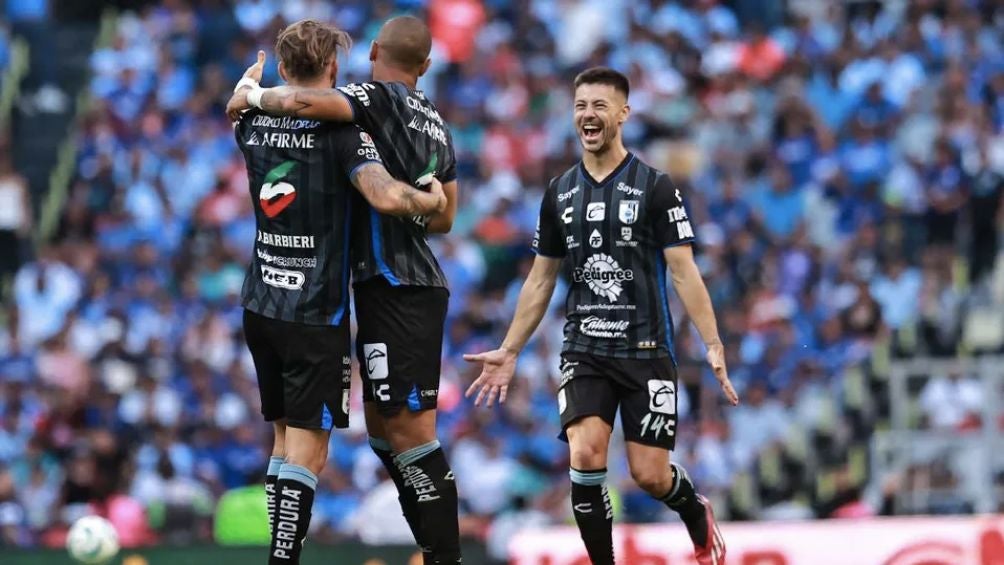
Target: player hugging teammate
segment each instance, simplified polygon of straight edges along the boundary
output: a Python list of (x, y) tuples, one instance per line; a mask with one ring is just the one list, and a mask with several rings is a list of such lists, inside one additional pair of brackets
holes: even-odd
[[(319, 203), (296, 210), (294, 216), (326, 217), (328, 230), (312, 237), (327, 237), (342, 246), (343, 252), (326, 263), (328, 281), (341, 281), (338, 292), (321, 293), (342, 306), (347, 293), (349, 244), (358, 324), (357, 354), (362, 370), (366, 416), (371, 445), (396, 484), (403, 512), (428, 564), (460, 564), (458, 497), (454, 477), (436, 435), (436, 417), (443, 333), (448, 301), (447, 281), (426, 240), (427, 233), (448, 232), (452, 226), (457, 200), (456, 163), (450, 132), (432, 102), (417, 87), (417, 80), (428, 68), (432, 37), (426, 25), (414, 17), (400, 17), (388, 20), (369, 49), (374, 81), (331, 89), (337, 66), (332, 49), (327, 80), (308, 84), (302, 81), (270, 89), (259, 88), (264, 53), (250, 70), (226, 108), (232, 119), (254, 106), (240, 121), (238, 139), (256, 139), (246, 125), (267, 113), (267, 124), (318, 124), (353, 121), (365, 129), (357, 155), (382, 162), (393, 177), (432, 192), (399, 191), (409, 208), (408, 212), (374, 200), (383, 193), (379, 186), (338, 204)], [(298, 367), (314, 376), (295, 385), (298, 392), (314, 391), (317, 398), (338, 393), (347, 399), (347, 385), (325, 380), (311, 356), (328, 355), (344, 362), (340, 375), (348, 371), (346, 309), (339, 309), (339, 334), (326, 341), (297, 342), (294, 347), (302, 352)], [(275, 158), (263, 178), (252, 173), (252, 184), (275, 198), (263, 204), (258, 223), (270, 221), (269, 212), (298, 204), (283, 181), (289, 172)], [(254, 285), (267, 285), (273, 304), (286, 304), (298, 294), (290, 287), (301, 275), (268, 267), (268, 279), (258, 282), (256, 271), (248, 274)], [(294, 24), (282, 32), (312, 44), (314, 36), (340, 34), (332, 27), (307, 21)], [(290, 462), (292, 444), (288, 432), (283, 452), (277, 425), (277, 446), (267, 480), (272, 481), (274, 467), (285, 459), (278, 471), (280, 487)], [(337, 178), (337, 174), (315, 177), (314, 191)], [(280, 392), (262, 389), (263, 407)], [(318, 470), (327, 454), (319, 446), (314, 454)], [(368, 178), (373, 170), (362, 166), (354, 178)], [(276, 559), (277, 536), (285, 535), (276, 527), (271, 558)], [(397, 185), (388, 178), (380, 178), (387, 190)], [(306, 524), (297, 527), (297, 539), (302, 540)], [(280, 518), (283, 506), (282, 490), (278, 490)], [(290, 64), (277, 48), (281, 66)], [(264, 369), (255, 359), (261, 381)], [(345, 400), (340, 414), (348, 414)], [(277, 417), (266, 411), (266, 420)]]

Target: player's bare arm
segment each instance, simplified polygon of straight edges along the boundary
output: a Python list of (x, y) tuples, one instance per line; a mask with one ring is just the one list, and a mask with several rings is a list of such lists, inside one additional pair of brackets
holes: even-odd
[(346, 97), (333, 88), (315, 88), (287, 85), (262, 89), (256, 85), (261, 79), (265, 61), (265, 51), (259, 51), (257, 61), (245, 71), (243, 78), (255, 83), (241, 86), (236, 90), (227, 105), (226, 111), (229, 118), (235, 122), (240, 113), (256, 105), (271, 116), (294, 116), (303, 118), (327, 121), (353, 122), (353, 110)]
[(428, 233), (445, 234), (451, 231), (456, 215), (458, 207), (459, 191), (458, 182), (454, 180), (443, 185), (443, 190), (446, 196), (447, 202), (445, 209), (440, 212), (430, 216), (427, 229)]
[(401, 216), (411, 216), (441, 213), (447, 206), (447, 198), (439, 181), (433, 178), (429, 192), (420, 191), (391, 177), (387, 170), (381, 165), (375, 162), (361, 166), (353, 176), (352, 182), (372, 207), (380, 213)]
[(491, 407), (497, 395), (500, 404), (505, 402), (509, 383), (513, 376), (518, 355), (539, 325), (546, 311), (554, 290), (562, 259), (537, 255), (526, 281), (521, 289), (514, 317), (502, 345), (496, 350), (475, 354), (465, 354), (464, 359), (469, 362), (482, 363), (482, 373), (468, 388), (465, 396), (469, 397), (477, 391), (475, 405), (479, 406), (484, 400), (486, 407)]
[(738, 405), (739, 399), (729, 379), (725, 360), (724, 347), (720, 338), (713, 308), (707, 289), (694, 258), (692, 247), (688, 245), (678, 245), (664, 249), (664, 256), (671, 273), (673, 285), (688, 314), (697, 328), (707, 348), (707, 360), (731, 405)]

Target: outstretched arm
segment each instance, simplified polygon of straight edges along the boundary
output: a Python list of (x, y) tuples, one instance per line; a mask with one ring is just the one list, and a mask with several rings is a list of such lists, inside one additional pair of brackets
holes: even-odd
[(382, 164), (371, 162), (358, 167), (352, 176), (352, 182), (371, 206), (380, 213), (401, 216), (417, 216), (441, 213), (446, 208), (447, 200), (441, 183), (433, 178), (429, 192), (420, 191), (391, 177)]
[(232, 121), (236, 121), (241, 112), (255, 106), (259, 107), (268, 114), (275, 116), (295, 116), (308, 119), (342, 122), (352, 122), (354, 118), (353, 108), (345, 96), (337, 89), (323, 89), (284, 85), (264, 89), (245, 86), (238, 89), (228, 103), (226, 112)]
[(488, 407), (492, 406), (497, 394), (501, 403), (505, 402), (508, 386), (514, 374), (517, 357), (543, 318), (554, 290), (562, 259), (538, 255), (520, 292), (515, 315), (505, 338), (499, 349), (477, 354), (465, 354), (464, 359), (469, 362), (481, 362), (483, 366), (482, 373), (470, 386), (465, 393), (468, 398), (478, 390), (475, 405), (480, 405), (483, 400)]
[(666, 248), (663, 255), (670, 270), (674, 287), (688, 314), (697, 328), (707, 348), (707, 359), (726, 396), (732, 405), (738, 405), (739, 399), (729, 379), (725, 362), (724, 347), (719, 335), (714, 311), (711, 300), (693, 255), (692, 246), (687, 243)]
[(339, 91), (335, 89), (320, 89), (285, 85), (264, 89), (261, 95), (260, 108), (270, 115), (291, 116), (317, 120), (348, 122), (353, 122), (353, 108), (345, 96)]
[(265, 60), (265, 51), (259, 51), (257, 61), (246, 70), (226, 108), (226, 112), (231, 121), (236, 121), (242, 112), (256, 106), (273, 116), (295, 116), (310, 119), (327, 121), (350, 122), (354, 121), (354, 111), (348, 99), (336, 89), (323, 89), (292, 86), (287, 85), (263, 89), (257, 84), (261, 81)]

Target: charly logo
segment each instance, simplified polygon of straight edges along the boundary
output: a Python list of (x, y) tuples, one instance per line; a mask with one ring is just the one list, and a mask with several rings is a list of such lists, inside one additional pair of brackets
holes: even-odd
[(371, 380), (382, 380), (388, 378), (389, 374), (387, 359), (387, 345), (384, 343), (366, 343), (363, 347), (367, 373)]
[(277, 182), (289, 174), (296, 165), (296, 161), (285, 161), (269, 171), (266, 175), (259, 194), (260, 205), (265, 215), (269, 218), (274, 218), (289, 206), (296, 199), (296, 188), (286, 182)]
[(671, 381), (652, 379), (647, 381), (650, 400), (650, 405), (649, 409), (651, 412), (672, 415), (676, 415), (676, 390), (675, 383)]
[(575, 269), (573, 273), (573, 280), (577, 283), (585, 282), (593, 293), (612, 302), (617, 301), (623, 290), (623, 282), (628, 281), (633, 281), (634, 277), (633, 270), (620, 268), (618, 262), (605, 253), (597, 253), (588, 258), (583, 266)]

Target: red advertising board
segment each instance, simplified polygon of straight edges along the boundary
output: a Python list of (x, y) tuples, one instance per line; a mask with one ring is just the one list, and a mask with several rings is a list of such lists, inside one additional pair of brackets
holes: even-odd
[[(1004, 565), (1004, 516), (985, 517), (905, 518), (754, 523), (725, 523), (720, 526), (728, 548), (728, 565)], [(614, 541), (619, 565), (696, 565), (686, 532), (681, 525), (646, 525), (642, 526), (619, 526), (615, 531)], [(515, 538), (511, 547), (511, 565), (590, 565), (577, 530), (570, 527), (559, 527), (541, 531), (525, 532)]]

